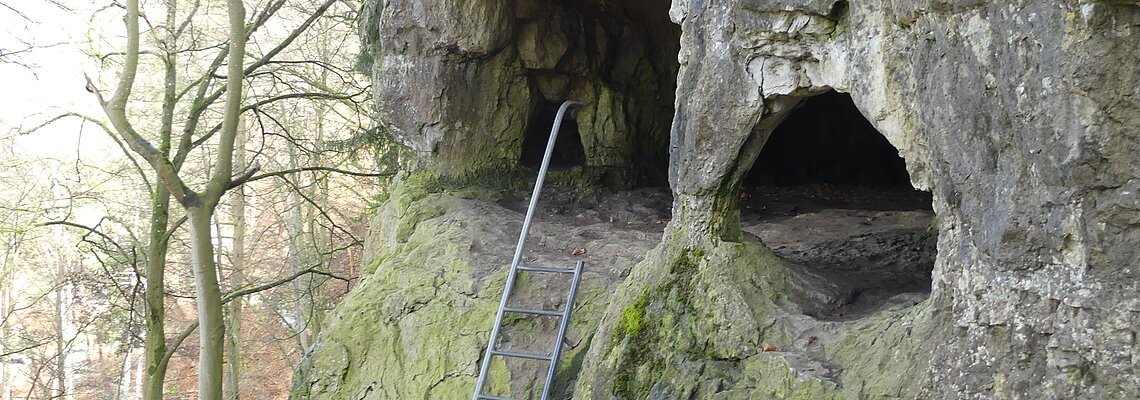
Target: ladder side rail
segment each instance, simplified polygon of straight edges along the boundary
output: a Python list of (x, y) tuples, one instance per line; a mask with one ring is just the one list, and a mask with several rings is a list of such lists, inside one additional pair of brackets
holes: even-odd
[(497, 337), (500, 330), (504, 309), (507, 305), (516, 274), (524, 249), (525, 243), (536, 208), (548, 168), (557, 136), (565, 113), (571, 107), (583, 104), (575, 101), (565, 101), (558, 110), (548, 141), (543, 159), (524, 221), (500, 302), (495, 318), (492, 330), (484, 356), (474, 394), (472, 400), (477, 400), (482, 393)]
[(576, 264), (572, 281), (566, 304), (564, 309), (559, 328), (551, 354), (551, 361), (542, 394), (542, 400), (548, 400), (557, 368), (563, 344), (568, 327), (570, 317), (573, 310), (576, 294), (582, 271), (585, 261), (579, 260)]
[(549, 136), (548, 141), (529, 204), (520, 235), (512, 261), (512, 269), (518, 266), (524, 251), (525, 243), (537, 206), (552, 155), (558, 133), (566, 111), (571, 107), (581, 105), (581, 103), (573, 101), (566, 101), (560, 107), (556, 115), (553, 127)]

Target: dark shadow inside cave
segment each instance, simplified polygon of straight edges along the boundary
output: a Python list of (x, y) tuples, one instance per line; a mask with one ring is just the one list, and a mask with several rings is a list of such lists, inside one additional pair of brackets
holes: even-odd
[(746, 185), (789, 187), (799, 187), (817, 184), (840, 186), (856, 186), (892, 192), (914, 191), (910, 184), (904, 160), (898, 155), (898, 151), (866, 120), (854, 105), (849, 95), (833, 91), (808, 98), (775, 129), (768, 139), (745, 181)]
[[(561, 104), (542, 101), (535, 108), (525, 131), (522, 154), (519, 162), (524, 166), (538, 168), (542, 162), (557, 112)], [(586, 155), (573, 111), (567, 111), (559, 130), (551, 156), (550, 168), (556, 170), (586, 165)]]
[(843, 320), (859, 318), (881, 310), (911, 306), (925, 299), (930, 291), (931, 275), (936, 253), (936, 233), (930, 195), (911, 186), (905, 163), (894, 146), (865, 119), (848, 95), (833, 91), (804, 100), (772, 133), (743, 182), (740, 200), (742, 230), (755, 235), (783, 259), (791, 263), (804, 288), (803, 293), (793, 296), (806, 314), (819, 318)]
[[(540, 164), (554, 116), (561, 101), (571, 99), (586, 103), (578, 110), (584, 117), (576, 120), (574, 112), (569, 113), (556, 143), (551, 164), (553, 170), (582, 166), (591, 181), (618, 190), (667, 186), (670, 130), (674, 108), (681, 28), (671, 21), (668, 13), (670, 0), (573, 0), (558, 2), (521, 2), (515, 11), (516, 46), (523, 74), (527, 79), (535, 100), (531, 107), (519, 160), (521, 165), (533, 168)], [(561, 182), (556, 175), (552, 183)]]

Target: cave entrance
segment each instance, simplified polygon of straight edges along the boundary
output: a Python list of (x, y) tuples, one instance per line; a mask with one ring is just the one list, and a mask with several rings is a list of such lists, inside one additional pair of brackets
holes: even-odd
[[(525, 167), (538, 168), (541, 164), (558, 109), (560, 104), (544, 101), (537, 105), (525, 132), (520, 163)], [(586, 166), (586, 155), (577, 124), (573, 112), (568, 110), (565, 114), (556, 139), (550, 162), (549, 168), (555, 170), (566, 169), (576, 166)]]
[(671, 2), (667, 0), (582, 0), (555, 2), (531, 0), (517, 2), (514, 32), (519, 65), (531, 91), (532, 101), (519, 160), (521, 165), (535, 167), (539, 165), (556, 110), (563, 100), (570, 99), (585, 103), (567, 117), (556, 144), (552, 167), (558, 169), (582, 166), (589, 181), (620, 190), (667, 186), (669, 135), (673, 115), (681, 29), (671, 21), (668, 12)]
[(875, 205), (876, 198), (861, 197), (842, 199), (853, 206), (899, 208), (897, 207), (929, 208), (929, 201), (922, 201), (921, 196), (896, 196), (916, 190), (911, 186), (904, 159), (898, 155), (898, 150), (864, 118), (847, 94), (831, 91), (807, 99), (796, 109), (772, 132), (745, 181), (745, 185), (791, 188), (819, 185), (859, 190), (860, 194), (878, 193), (881, 200), (910, 200), (906, 205), (893, 202)]
[(905, 307), (917, 304), (928, 296), (936, 251), (931, 196), (911, 186), (905, 163), (894, 146), (862, 116), (849, 95), (832, 91), (805, 100), (772, 132), (742, 184), (740, 203), (742, 228), (758, 237), (779, 256), (794, 265), (805, 289), (797, 301), (806, 314), (825, 319), (854, 319), (885, 309)]
[[(566, 99), (583, 103), (567, 112), (554, 147), (541, 205), (542, 210), (553, 210), (543, 217), (550, 221), (565, 217), (574, 224), (604, 222), (621, 229), (634, 228), (656, 235), (663, 231), (671, 217), (673, 195), (668, 185), (670, 141), (678, 74), (681, 28), (669, 18), (670, 0), (588, 0), (554, 1), (529, 0), (514, 2), (513, 38), (515, 51), (502, 53), (516, 57), (520, 71), (517, 78), (524, 80), (530, 96), (513, 104), (526, 105), (526, 125), (520, 129), (517, 164), (528, 169), (540, 167), (557, 109)], [(527, 193), (506, 196), (501, 203), (511, 209), (526, 210)], [(596, 196), (603, 191), (614, 196)]]

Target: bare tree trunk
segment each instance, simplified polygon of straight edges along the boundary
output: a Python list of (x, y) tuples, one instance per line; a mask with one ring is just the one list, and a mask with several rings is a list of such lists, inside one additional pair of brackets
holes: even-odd
[(135, 368), (135, 382), (131, 389), (130, 399), (142, 399), (146, 374), (146, 370), (145, 357), (136, 357)]
[(225, 329), (221, 297), (210, 227), (211, 219), (221, 197), (232, 185), (233, 155), (241, 110), (245, 47), (245, 10), (241, 0), (227, 0), (229, 28), (229, 49), (223, 122), (217, 149), (217, 157), (212, 174), (205, 190), (201, 195), (184, 198), (183, 204), (187, 211), (191, 228), (191, 247), (198, 307), (200, 347), (199, 352), (199, 400), (222, 400), (224, 344)]
[[(142, 384), (142, 398), (146, 400), (162, 400), (165, 378), (168, 364), (165, 325), (165, 269), (169, 245), (168, 231), (169, 225), (171, 194), (165, 185), (155, 185), (151, 200), (151, 213), (146, 256), (146, 278), (144, 290), (145, 309), (144, 314), (145, 321), (144, 350), (145, 378)], [(171, 151), (173, 131), (173, 115), (177, 100), (176, 86), (177, 78), (177, 56), (173, 53), (168, 53), (164, 65), (164, 88), (158, 153), (165, 158), (169, 158)], [(175, 26), (177, 17), (177, 0), (167, 0), (166, 5), (166, 26)], [(168, 32), (168, 38), (172, 41), (176, 40), (173, 32)], [(157, 174), (156, 179), (163, 179)]]
[(130, 346), (127, 345), (126, 352), (123, 357), (123, 361), (120, 365), (120, 376), (116, 390), (116, 394), (115, 399), (120, 400), (126, 398), (130, 399), (129, 394), (133, 385), (134, 375), (134, 364), (132, 361), (134, 354)]
[(192, 261), (196, 290), (199, 327), (199, 380), (198, 385), (199, 399), (210, 400), (220, 400), (222, 393), (222, 378), (224, 326), (221, 297), (216, 268), (211, 232), (211, 218), (214, 207), (191, 207), (187, 209), (190, 234)]
[[(0, 400), (10, 400), (12, 384), (11, 381), (11, 372), (9, 368), (8, 361), (5, 356), (5, 360), (0, 360)], [(11, 284), (5, 275), (0, 282), (0, 312), (5, 316), (10, 317)], [(9, 336), (8, 321), (6, 320), (4, 324), (0, 324), (0, 352), (7, 353), (8, 351)]]
[[(56, 289), (54, 295), (54, 304), (55, 308), (54, 319), (55, 341), (56, 342), (55, 373), (54, 379), (55, 385), (53, 397), (62, 397), (66, 393), (65, 380), (65, 372), (66, 364), (64, 344), (65, 339), (63, 329), (63, 292), (65, 285), (61, 284)], [(57, 280), (61, 282), (64, 278), (65, 270), (64, 266), (66, 262), (61, 254), (57, 261)]]
[[(308, 230), (312, 238), (313, 258), (327, 268), (327, 261), (321, 252), (328, 247), (327, 232), (322, 231), (319, 227), (317, 209), (328, 209), (329, 187), (329, 178), (327, 174), (315, 180), (311, 197), (317, 204), (307, 206), (307, 216)], [(304, 277), (309, 299), (308, 304), (308, 323), (307, 327), (311, 338), (318, 337), (323, 327), (325, 307), (325, 284), (328, 280), (327, 276), (310, 274)], [(321, 20), (319, 27), (322, 34), (318, 45), (319, 57), (322, 62), (330, 62), (331, 47), (328, 32), (329, 21)], [(325, 116), (330, 107), (325, 102), (317, 103), (316, 124), (315, 130), (316, 138), (315, 143), (325, 143)], [(325, 68), (320, 68), (319, 80), (323, 86), (328, 84), (329, 70)], [(324, 165), (321, 151), (316, 151), (312, 163), (318, 165)]]
[[(225, 383), (224, 398), (231, 400), (238, 400), (240, 396), (240, 384), (241, 360), (239, 343), (241, 334), (241, 327), (243, 300), (239, 297), (232, 300), (229, 304), (229, 318), (227, 334), (227, 346), (229, 350), (227, 360), (227, 378)], [(239, 186), (232, 191), (233, 195), (231, 207), (231, 220), (233, 224), (233, 238), (230, 259), (232, 267), (230, 278), (230, 287), (235, 289), (244, 286), (245, 282), (244, 267), (244, 245), (246, 230), (245, 208), (246, 204), (243, 187)], [(234, 164), (246, 166), (246, 156), (245, 152), (246, 132), (244, 124), (239, 123), (234, 152)]]
[(165, 269), (168, 247), (167, 231), (169, 223), (170, 194), (163, 186), (157, 185), (152, 201), (146, 271), (145, 292), (145, 316), (144, 363), (147, 367), (142, 393), (143, 399), (150, 400), (161, 400), (163, 396), (163, 388), (167, 366), (166, 355), (167, 349), (165, 327)]
[(55, 388), (53, 397), (62, 399), (66, 399), (67, 389), (67, 375), (66, 371), (67, 365), (66, 361), (67, 355), (66, 347), (65, 314), (64, 304), (65, 292), (68, 286), (64, 282), (66, 279), (68, 259), (62, 254), (60, 254), (57, 261), (57, 279), (59, 283), (54, 295), (55, 309), (54, 321), (56, 349), (55, 364)]
[[(4, 318), (0, 323), (0, 352), (5, 353), (9, 352), (10, 335), (9, 326), (16, 322), (8, 318), (14, 318), (13, 312), (15, 306), (11, 303), (12, 297), (11, 272), (12, 260), (17, 254), (19, 244), (14, 233), (5, 237), (5, 251), (3, 257), (0, 261), (0, 315)], [(0, 361), (0, 400), (12, 400), (12, 376), (7, 358)]]
[[(302, 211), (306, 208), (302, 201), (299, 192), (304, 185), (299, 181), (303, 178), (298, 177), (293, 188), (286, 184), (283, 189), (287, 190), (286, 213), (286, 230), (289, 237), (288, 256), (291, 272), (295, 273), (306, 268), (309, 261), (305, 243), (305, 221), (308, 215)], [(312, 306), (306, 277), (299, 277), (292, 282), (295, 320), (292, 324), (297, 336), (298, 344), (303, 351), (308, 349), (311, 344), (309, 325), (309, 319)], [(288, 146), (289, 168), (298, 168), (299, 164), (296, 147)]]

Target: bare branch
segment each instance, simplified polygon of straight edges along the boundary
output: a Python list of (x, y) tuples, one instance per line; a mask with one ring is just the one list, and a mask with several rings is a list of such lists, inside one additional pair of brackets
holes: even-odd
[[(173, 161), (175, 167), (179, 169), (188, 155), (197, 145), (193, 143), (193, 135), (203, 114), (208, 108), (224, 94), (226, 89), (224, 86), (213, 92), (208, 94), (213, 77), (217, 71), (225, 61), (229, 53), (228, 46), (223, 48), (202, 75), (189, 86), (186, 91), (176, 96), (180, 98), (187, 94), (190, 88), (198, 88), (193, 99)], [(276, 13), (284, 4), (283, 0), (268, 3), (265, 9), (259, 14), (246, 32), (244, 39), (248, 40), (255, 31), (266, 23), (272, 15)], [(244, 72), (248, 74), (252, 70)]]
[(30, 22), (34, 23), (34, 21), (23, 12), (8, 5), (0, 2), (0, 7), (7, 9), (26, 21), (26, 22)]
[(186, 222), (188, 218), (185, 214), (180, 219), (174, 222), (167, 230), (166, 234), (162, 238), (163, 242), (169, 241), (174, 234), (178, 228), (180, 228), (182, 224)]
[[(290, 93), (267, 98), (241, 108), (242, 112), (253, 110), (258, 110), (262, 106), (275, 102), (285, 100), (302, 98), (309, 99), (332, 100), (341, 100), (348, 99), (362, 94), (370, 89), (366, 88), (359, 92), (351, 94), (336, 94), (316, 92)], [(191, 144), (191, 148), (199, 146), (206, 142), (216, 133), (221, 129), (222, 124), (217, 124), (209, 131)]]
[(198, 319), (195, 319), (177, 336), (170, 341), (161, 361), (162, 364), (168, 364), (174, 354), (176, 349), (184, 342), (186, 338), (196, 330), (199, 325)]
[[(85, 122), (93, 123), (104, 131), (117, 145), (132, 164), (148, 189), (153, 190), (151, 183), (148, 176), (142, 168), (132, 152), (111, 127), (101, 120), (90, 116), (75, 112), (67, 112), (51, 118), (31, 128), (19, 130), (17, 133), (21, 135), (28, 135), (66, 118), (77, 118)], [(101, 98), (96, 89), (88, 78), (88, 83), (89, 91), (96, 94), (96, 96)]]
[(118, 244), (116, 240), (92, 227), (68, 221), (47, 221), (49, 222), (44, 222), (34, 225), (37, 227), (42, 227), (58, 225), (63, 226), (71, 227), (83, 230), (96, 235), (113, 244), (125, 258), (128, 256), (127, 252), (123, 247)]
[(30, 345), (24, 347), (19, 349), (5, 352), (0, 354), (0, 358), (5, 358), (12, 355), (21, 353), (30, 350), (52, 343), (52, 341), (44, 341)]
[(233, 178), (229, 183), (226, 189), (227, 190), (237, 187), (249, 181), (253, 177), (256, 172), (260, 170), (261, 166), (257, 161), (254, 161), (253, 165), (247, 168), (245, 172), (238, 176)]
[(278, 171), (257, 175), (252, 177), (247, 180), (249, 182), (267, 178), (302, 172), (321, 171), (332, 172), (346, 175), (362, 177), (382, 177), (393, 176), (397, 173), (395, 172), (368, 173), (351, 171), (328, 167), (304, 167)]
[(313, 12), (309, 18), (296, 28), (283, 40), (274, 48), (268, 52), (261, 58), (246, 68), (245, 74), (250, 73), (264, 65), (270, 61), (279, 53), (289, 46), (301, 33), (305, 31), (334, 4), (338, 0), (327, 0)]
[(136, 131), (128, 119), (126, 108), (137, 75), (139, 52), (139, 7), (138, 0), (126, 0), (127, 14), (125, 21), (127, 32), (127, 44), (124, 64), (115, 93), (109, 101), (105, 101), (98, 89), (88, 77), (87, 82), (87, 89), (96, 95), (108, 116), (112, 125), (127, 145), (151, 165), (161, 181), (178, 201), (185, 206), (194, 205), (199, 201), (197, 194), (188, 188), (178, 175), (175, 166), (159, 150)]
[(317, 266), (313, 266), (296, 272), (292, 274), (264, 284), (236, 290), (224, 296), (223, 297), (223, 303), (227, 303), (239, 297), (256, 293), (271, 289), (289, 283), (298, 278), (304, 275), (312, 273), (331, 277), (340, 280), (348, 281), (348, 278), (342, 277), (331, 273), (331, 272), (319, 270)]
[[(296, 272), (288, 276), (263, 284), (233, 291), (223, 296), (222, 300), (223, 304), (228, 303), (237, 298), (272, 289), (291, 282), (301, 276), (311, 273), (330, 277), (338, 280), (349, 281), (349, 278), (339, 276), (327, 271), (318, 270), (318, 266), (313, 266)], [(197, 329), (199, 325), (199, 320), (195, 319), (177, 336), (169, 342), (163, 361), (164, 363), (169, 362), (175, 351), (185, 340), (185, 339)]]

